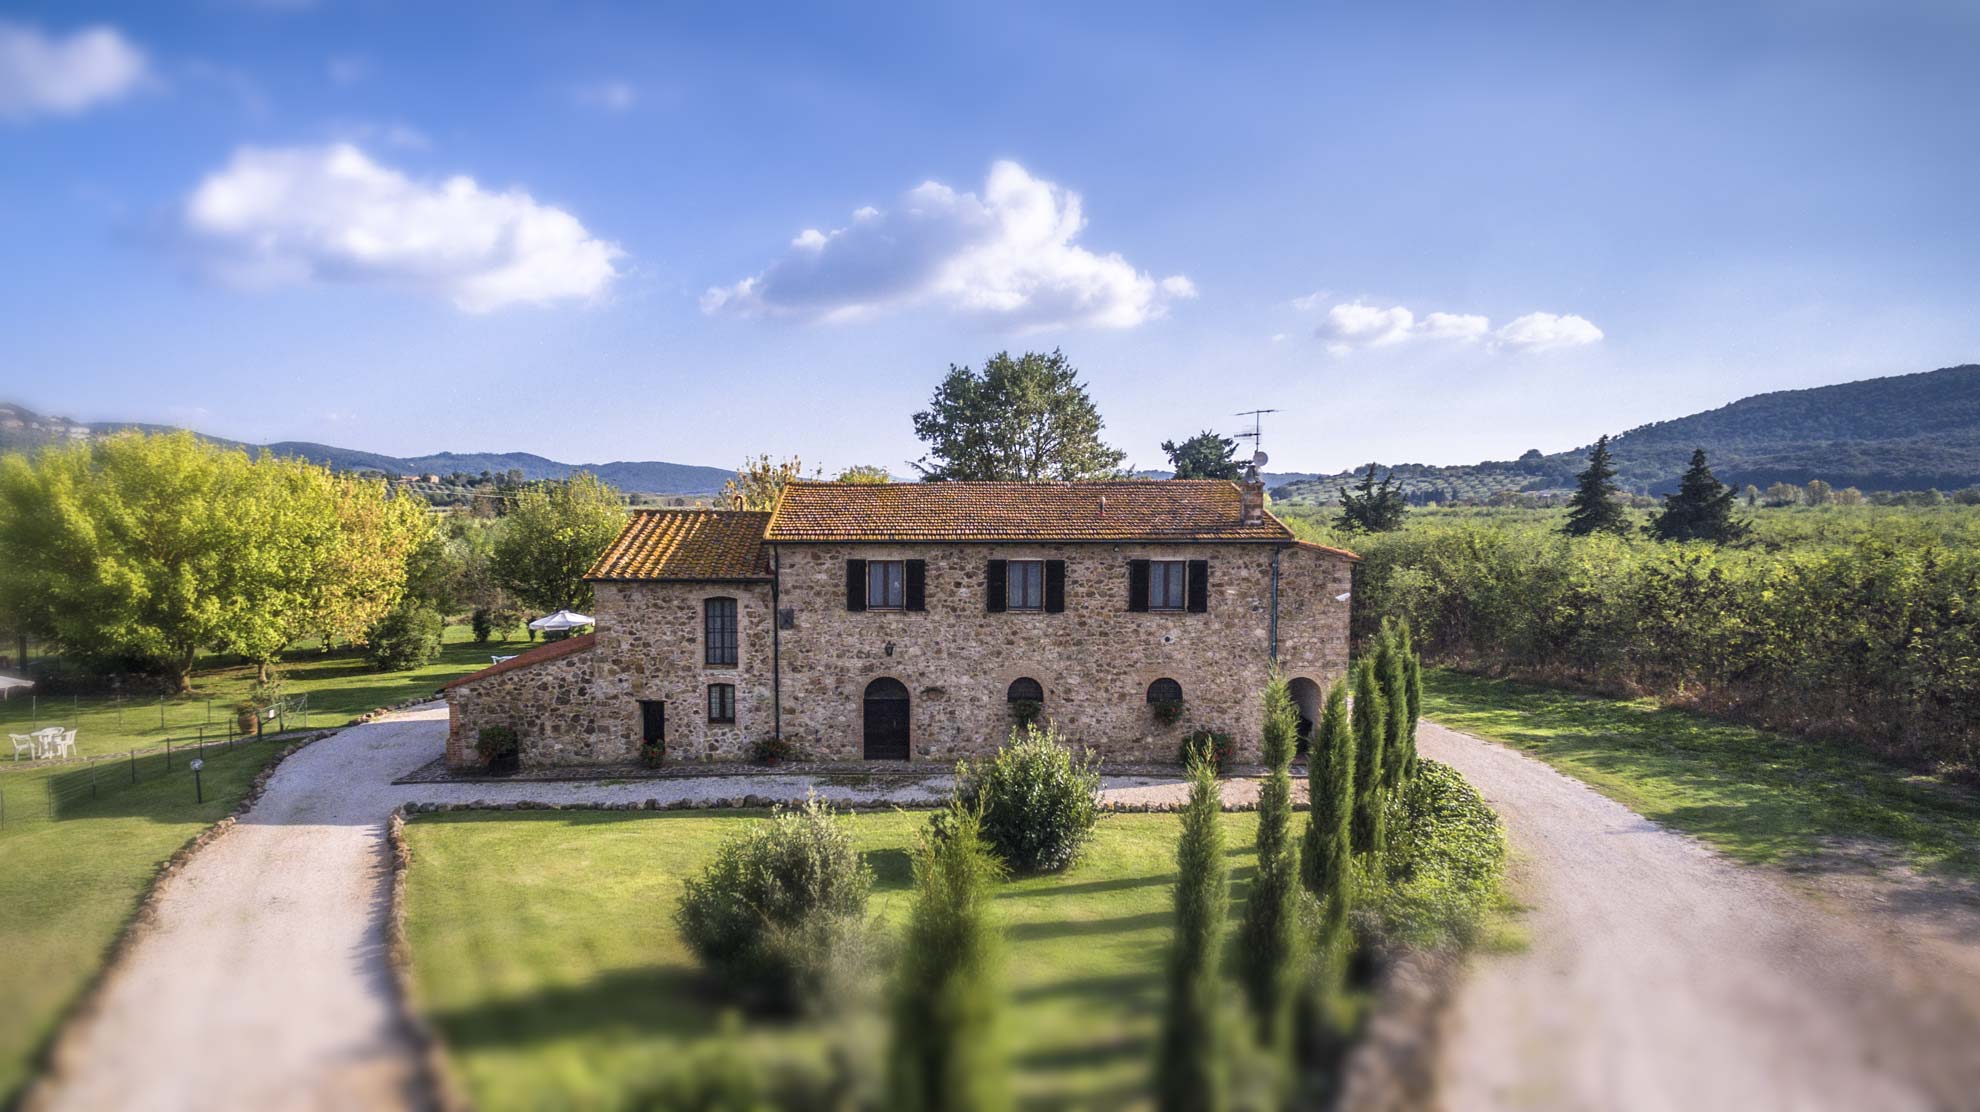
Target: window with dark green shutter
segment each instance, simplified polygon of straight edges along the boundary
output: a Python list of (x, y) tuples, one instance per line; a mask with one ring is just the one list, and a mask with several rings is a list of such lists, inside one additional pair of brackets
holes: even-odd
[(1179, 560), (1150, 560), (1149, 565), (1149, 580), (1147, 609), (1154, 611), (1181, 611), (1185, 609), (1187, 600), (1187, 562)]
[(1044, 611), (1044, 599), (1045, 563), (1041, 560), (1006, 560), (1006, 604), (1008, 609), (1014, 611)]
[(870, 560), (865, 562), (866, 579), (864, 602), (864, 608), (870, 610), (904, 610), (906, 600), (906, 583), (905, 562), (898, 560)]
[(1060, 613), (1065, 611), (1065, 594), (1066, 574), (1065, 561), (1061, 560), (1045, 560), (1044, 608), (1047, 613)]

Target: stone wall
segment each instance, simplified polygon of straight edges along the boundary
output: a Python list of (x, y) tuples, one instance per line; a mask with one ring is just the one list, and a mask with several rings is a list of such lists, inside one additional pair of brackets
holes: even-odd
[[(457, 765), (474, 763), (473, 745), (481, 727), (501, 723), (517, 730), (523, 767), (628, 763), (639, 760), (642, 700), (664, 701), (667, 759), (747, 759), (755, 741), (774, 732), (770, 684), (770, 591), (766, 583), (600, 583), (595, 584), (596, 641), (588, 650), (477, 679), (448, 690), (451, 718), (447, 760)], [(738, 605), (738, 665), (712, 668), (703, 664), (703, 601), (713, 597), (735, 598)], [(708, 722), (707, 686), (718, 682), (736, 686), (734, 724)]]
[[(1012, 727), (1006, 690), (1019, 677), (1035, 678), (1045, 689), (1043, 717), (1053, 719), (1070, 739), (1119, 760), (1173, 760), (1185, 730), (1199, 724), (1235, 733), (1241, 758), (1255, 759), (1262, 718), (1259, 696), (1270, 670), (1272, 566), (1277, 551), (1280, 577), (1279, 642), (1281, 663), (1289, 676), (1310, 678), (1323, 687), (1346, 669), (1349, 604), (1334, 597), (1348, 591), (1351, 562), (1322, 550), (1266, 545), (786, 545), (778, 546), (783, 606), (793, 613), (794, 627), (782, 632), (784, 735), (821, 758), (860, 759), (864, 690), (875, 679), (892, 676), (910, 691), (910, 745), (915, 758), (950, 759), (992, 750)], [(1129, 612), (1127, 562), (1133, 559), (1209, 560), (1209, 606), (1206, 613)], [(1066, 560), (1066, 611), (987, 613), (986, 568), (990, 558)], [(849, 558), (926, 560), (925, 612), (847, 611), (844, 563)], [(1146, 700), (1148, 686), (1158, 678), (1175, 679), (1183, 688), (1186, 710), (1180, 722), (1166, 727), (1155, 721)]]
[[(816, 758), (861, 759), (864, 691), (873, 680), (891, 676), (909, 688), (912, 756), (944, 760), (991, 751), (1011, 730), (1007, 688), (1020, 676), (1037, 680), (1045, 690), (1043, 714), (1073, 740), (1117, 760), (1172, 761), (1185, 731), (1198, 724), (1235, 733), (1241, 758), (1255, 759), (1262, 715), (1259, 696), (1270, 670), (1272, 572), (1276, 552), (1279, 577), (1278, 655), (1288, 677), (1312, 679), (1321, 691), (1346, 668), (1349, 561), (1318, 549), (1266, 545), (784, 545), (779, 548), (782, 600), (794, 623), (781, 633), (783, 734)], [(665, 701), (668, 759), (745, 759), (756, 741), (774, 734), (770, 584), (597, 583), (597, 638), (590, 649), (451, 688), (450, 762), (470, 764), (479, 728), (500, 723), (518, 730), (524, 766), (630, 763), (638, 759), (642, 699)], [(1210, 567), (1207, 613), (1136, 613), (1126, 609), (1130, 559), (1208, 559)], [(986, 612), (986, 561), (998, 559), (1064, 559), (1067, 567), (1064, 613)], [(849, 558), (926, 560), (925, 612), (847, 611), (844, 562)], [(738, 665), (718, 669), (704, 666), (702, 604), (717, 595), (738, 601)], [(1174, 678), (1185, 692), (1185, 714), (1174, 726), (1157, 723), (1146, 700), (1149, 684)], [(707, 687), (714, 682), (736, 686), (736, 723), (707, 722)]]

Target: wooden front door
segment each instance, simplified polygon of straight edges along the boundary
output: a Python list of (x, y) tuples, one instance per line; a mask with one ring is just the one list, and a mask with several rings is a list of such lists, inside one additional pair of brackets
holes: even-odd
[(904, 685), (890, 677), (874, 680), (867, 688), (864, 699), (864, 758), (870, 760), (909, 760), (909, 693)]

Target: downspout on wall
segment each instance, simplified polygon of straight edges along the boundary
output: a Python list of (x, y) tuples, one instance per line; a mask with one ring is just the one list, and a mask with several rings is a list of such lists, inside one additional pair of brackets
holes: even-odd
[(778, 740), (782, 741), (781, 718), (781, 669), (780, 636), (782, 617), (780, 602), (781, 551), (772, 545), (773, 560), (772, 601), (773, 692), (773, 735)]
[(1280, 579), (1280, 561), (1284, 546), (1274, 546), (1272, 556), (1270, 590), (1269, 653), (1270, 661), (1276, 665), (1278, 658), (1279, 591)]

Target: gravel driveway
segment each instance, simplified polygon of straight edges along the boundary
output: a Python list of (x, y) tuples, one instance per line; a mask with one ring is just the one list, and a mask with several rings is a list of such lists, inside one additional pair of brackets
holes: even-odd
[(1424, 722), (1420, 751), (1455, 767), (1499, 809), (1514, 850), (1514, 893), (1533, 909), (1522, 918), (1531, 945), (1521, 953), (1480, 957), (1457, 992), (1439, 1073), (1439, 1091), (1452, 1109), (1774, 1110), (1980, 1109), (1980, 935), (1948, 940), (1888, 901), (1859, 904), (1777, 872), (1737, 865), (1690, 838), (1666, 831), (1529, 756)]

